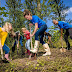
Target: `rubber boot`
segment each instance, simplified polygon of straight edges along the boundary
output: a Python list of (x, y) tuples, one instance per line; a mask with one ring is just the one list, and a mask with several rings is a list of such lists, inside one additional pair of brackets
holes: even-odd
[(28, 55), (30, 55), (30, 50), (28, 50)]
[(43, 56), (50, 55), (51, 55), (51, 52), (49, 47), (47, 43), (45, 44), (43, 44), (43, 46), (45, 49), (46, 53), (44, 54), (43, 55)]
[(38, 52), (39, 44), (40, 42), (37, 40), (35, 40), (34, 49), (29, 51), (32, 51), (30, 52), (37, 53)]

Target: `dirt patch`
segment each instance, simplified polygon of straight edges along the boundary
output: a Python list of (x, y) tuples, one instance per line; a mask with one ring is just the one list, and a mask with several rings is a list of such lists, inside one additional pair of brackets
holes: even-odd
[[(14, 58), (10, 63), (6, 64), (1, 62), (1, 58), (0, 61), (0, 70), (2, 71), (6, 71), (8, 67), (8, 71), (14, 71), (18, 72), (16, 71), (20, 72), (23, 71), (28, 72), (32, 71), (30, 72), (56, 72), (61, 71), (59, 72), (63, 71), (61, 72), (67, 72), (71, 71), (72, 67), (72, 49), (68, 51), (67, 52), (62, 54), (61, 52), (60, 54), (60, 50), (57, 48), (51, 48), (51, 52), (52, 52), (51, 56), (41, 56), (45, 53), (44, 50), (39, 50), (38, 54), (37, 55), (37, 59), (33, 60), (28, 59), (28, 55), (26, 56), (24, 56), (20, 57), (19, 55), (19, 58), (17, 54), (17, 60), (14, 56)], [(5, 67), (2, 67), (3, 66)], [(5, 69), (2, 69), (3, 68)]]

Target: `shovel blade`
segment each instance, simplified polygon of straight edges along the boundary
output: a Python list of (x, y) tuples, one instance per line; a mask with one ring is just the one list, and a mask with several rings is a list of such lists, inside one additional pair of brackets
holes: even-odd
[(66, 52), (66, 49), (65, 48), (61, 48), (60, 51), (61, 53)]

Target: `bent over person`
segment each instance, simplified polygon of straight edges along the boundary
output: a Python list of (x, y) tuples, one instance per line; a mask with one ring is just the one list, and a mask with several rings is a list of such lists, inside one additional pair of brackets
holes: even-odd
[[(28, 25), (31, 26), (32, 24), (35, 25), (35, 28), (33, 34), (30, 35), (31, 37), (35, 35), (35, 44), (34, 44), (34, 49), (33, 50), (30, 50), (31, 52), (36, 53), (38, 52), (38, 48), (39, 48), (39, 43), (41, 43), (43, 46), (46, 52), (45, 54), (43, 54), (43, 56), (46, 56), (46, 55), (51, 55), (51, 52), (49, 47), (48, 44), (43, 41), (44, 33), (46, 31), (47, 27), (46, 23), (38, 17), (38, 16), (34, 15), (31, 14), (31, 12), (29, 10), (26, 9), (26, 10), (25, 9), (23, 14), (25, 19), (26, 18), (27, 20), (30, 20), (32, 22)], [(39, 41), (39, 36), (40, 36), (40, 41)], [(38, 28), (39, 28), (39, 29)], [(38, 30), (37, 29), (38, 29)]]

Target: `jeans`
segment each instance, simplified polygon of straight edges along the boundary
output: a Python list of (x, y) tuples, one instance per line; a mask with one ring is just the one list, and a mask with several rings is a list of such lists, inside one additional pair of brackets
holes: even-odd
[(30, 39), (28, 39), (25, 44), (26, 49), (30, 50)]
[(21, 35), (19, 40), (21, 45), (22, 47), (23, 45), (22, 40), (22, 36)]
[(8, 54), (10, 50), (8, 46), (5, 44), (4, 43), (3, 49), (5, 52), (5, 54)]
[[(19, 40), (21, 45), (22, 47), (23, 45), (22, 40), (22, 36), (21, 35)], [(18, 42), (16, 40), (13, 47), (15, 47), (15, 46)]]
[[(15, 47), (18, 42), (18, 41), (15, 40), (14, 44), (12, 48), (12, 52), (16, 51), (15, 50)], [(21, 49), (23, 47), (22, 38), (22, 37), (21, 35), (19, 41), (20, 41)]]
[(40, 36), (40, 43), (42, 43), (42, 45), (46, 43), (43, 41), (44, 34), (45, 30), (46, 32), (47, 26), (45, 23), (44, 26), (43, 24), (35, 34), (35, 40), (39, 40), (39, 37), (37, 36)]

